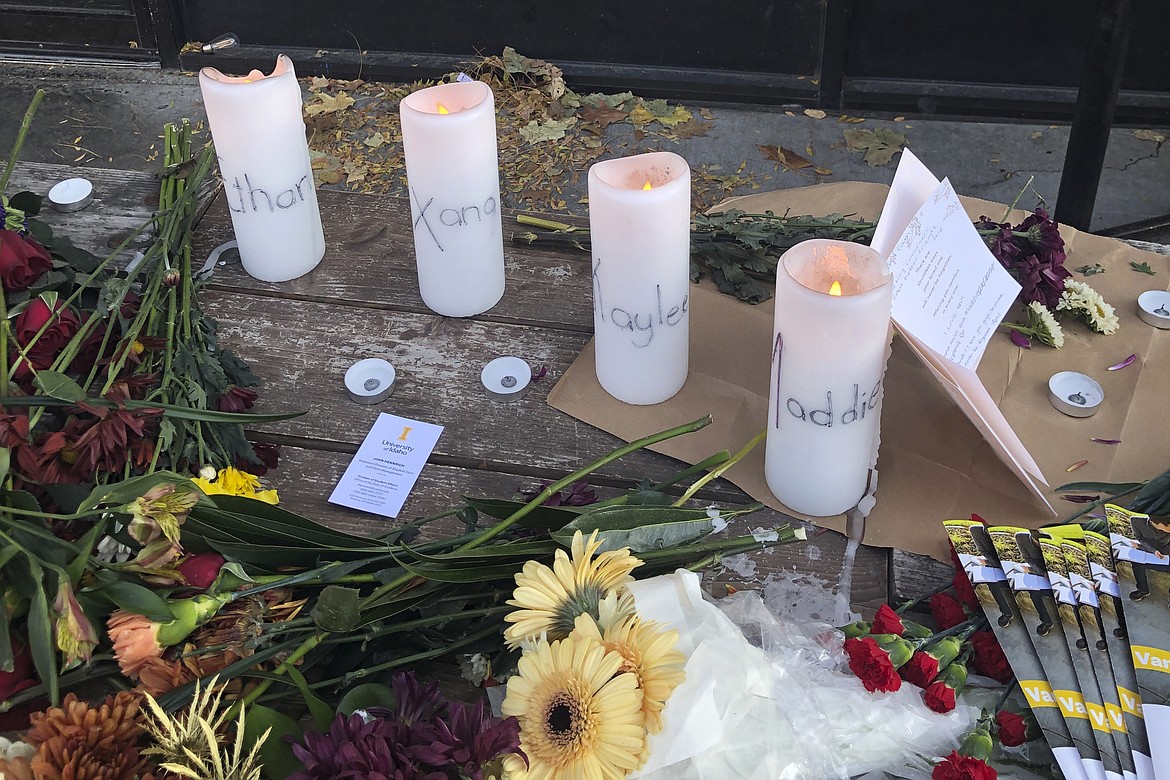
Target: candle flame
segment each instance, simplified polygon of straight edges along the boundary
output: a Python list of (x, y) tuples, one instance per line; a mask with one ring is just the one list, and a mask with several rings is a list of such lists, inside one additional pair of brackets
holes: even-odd
[(843, 293), (841, 285), (839, 281), (835, 280), (832, 284), (828, 292), (829, 295), (834, 296), (842, 296)]
[(450, 113), (448, 109), (442, 104), (438, 102), (437, 107), (437, 111), (439, 114), (446, 115)]
[(652, 190), (653, 188), (651, 182), (647, 180), (642, 188), (643, 191)]

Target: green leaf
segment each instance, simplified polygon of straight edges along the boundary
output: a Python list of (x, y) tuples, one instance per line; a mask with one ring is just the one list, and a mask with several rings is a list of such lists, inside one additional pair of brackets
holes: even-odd
[[(543, 505), (537, 507), (518, 521), (519, 525), (530, 528), (553, 529), (562, 527), (574, 519), (589, 507), (552, 507)], [(487, 516), (502, 520), (508, 518), (525, 506), (527, 502), (463, 496), (462, 500), (470, 506)]]
[(1056, 488), (1056, 492), (1098, 492), (1110, 495), (1115, 495), (1134, 491), (1142, 487), (1143, 483), (1118, 483), (1096, 482), (1072, 482)]
[(7, 609), (0, 609), (0, 673), (11, 673), (14, 669), (14, 659), (11, 635), (10, 634), (9, 618)]
[(312, 692), (304, 675), (295, 667), (290, 666), (286, 669), (285, 673), (293, 683), (297, 687), (308, 707), (315, 726), (321, 732), (327, 731), (335, 716), (334, 710)]
[(555, 551), (557, 545), (551, 541), (522, 541), (494, 544), (462, 551), (458, 550), (448, 553), (433, 555), (424, 554), (417, 549), (403, 545), (403, 549), (411, 555), (425, 562), (436, 564), (480, 566), (490, 562), (498, 562), (502, 559), (512, 559), (520, 562), (552, 555)]
[(400, 566), (413, 575), (437, 582), (464, 584), (508, 579), (514, 576), (517, 570), (517, 563), (512, 563), (492, 566), (478, 565), (457, 566), (453, 567), (413, 564), (407, 564), (395, 556), (396, 560)]
[(11, 452), (9, 448), (0, 448), (0, 483), (3, 483), (7, 476), (10, 466)]
[(166, 601), (154, 591), (141, 585), (126, 580), (114, 580), (101, 583), (92, 589), (87, 589), (107, 598), (117, 606), (128, 612), (143, 615), (155, 622), (165, 622), (175, 619), (167, 605)]
[[(339, 547), (360, 547), (365, 548), (376, 546), (376, 542), (371, 538), (336, 530), (278, 506), (254, 499), (230, 495), (216, 495), (213, 500), (216, 507), (233, 515), (237, 520), (259, 528), (264, 535), (261, 540), (271, 541), (271, 530), (277, 530), (292, 537), (315, 542), (323, 545)], [(192, 513), (199, 513), (203, 507), (199, 506)]]
[(1161, 514), (1170, 496), (1170, 469), (1148, 482), (1138, 493), (1133, 500), (1132, 506), (1139, 511), (1152, 514)]
[(396, 703), (396, 698), (392, 689), (387, 685), (376, 683), (364, 683), (356, 686), (348, 691), (339, 702), (337, 709), (339, 713), (349, 717), (357, 710), (373, 707), (383, 707), (389, 709), (393, 709)]
[(291, 717), (264, 705), (252, 704), (247, 710), (244, 734), (244, 752), (246, 753), (267, 730), (269, 735), (259, 751), (259, 758), (263, 768), (263, 776), (271, 780), (282, 780), (303, 768), (301, 763), (292, 752), (292, 745), (286, 737), (299, 742), (303, 735), (303, 730)]
[(628, 546), (634, 553), (682, 545), (704, 537), (712, 532), (713, 524), (705, 509), (678, 508), (667, 506), (645, 505), (632, 507), (618, 505), (605, 507), (582, 515), (561, 529), (551, 534), (554, 539), (566, 547), (570, 546), (575, 531), (580, 530), (586, 537), (596, 528), (603, 540), (600, 551), (614, 550)]
[(14, 208), (24, 212), (26, 216), (31, 217), (38, 216), (43, 202), (43, 198), (33, 192), (25, 190), (17, 193), (11, 196), (8, 200), (9, 205)]
[(1131, 270), (1153, 276), (1157, 274), (1151, 267), (1148, 262), (1143, 262), (1139, 263), (1134, 261), (1130, 261)]
[[(163, 414), (172, 418), (217, 423), (241, 424), (246, 425), (287, 420), (302, 416), (308, 412), (304, 411), (268, 414), (223, 412), (209, 409), (195, 409), (188, 407), (162, 403), (132, 400), (127, 400), (117, 403), (105, 399), (85, 398), (87, 405), (116, 408), (120, 405), (128, 409), (161, 409)], [(0, 406), (68, 406), (75, 402), (43, 396), (0, 396)]]
[(51, 615), (49, 601), (44, 589), (50, 584), (44, 581), (43, 570), (39, 564), (30, 558), (29, 563), (33, 573), (34, 588), (29, 610), (27, 627), (30, 650), (38, 678), (46, 685), (51, 703), (55, 706), (59, 703), (60, 698), (57, 651), (53, 635), (53, 620)]
[(53, 398), (73, 403), (84, 400), (86, 395), (83, 389), (72, 379), (60, 372), (44, 370), (46, 371), (38, 371), (33, 384), (47, 395)]
[(315, 624), (323, 631), (342, 633), (353, 631), (360, 623), (360, 595), (357, 589), (331, 585), (324, 588), (311, 612), (311, 616)]

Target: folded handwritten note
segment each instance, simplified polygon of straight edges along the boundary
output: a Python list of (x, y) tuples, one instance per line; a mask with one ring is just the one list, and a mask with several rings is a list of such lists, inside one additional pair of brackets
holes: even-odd
[(904, 339), (1015, 475), (1055, 514), (1040, 485), (1048, 485), (1038, 465), (1008, 423), (978, 377), (975, 370), (990, 338), (1020, 292), (1020, 287), (989, 250), (967, 216), (948, 180), (939, 181), (909, 150), (904, 150), (871, 245), (886, 257), (894, 276), (893, 321)]

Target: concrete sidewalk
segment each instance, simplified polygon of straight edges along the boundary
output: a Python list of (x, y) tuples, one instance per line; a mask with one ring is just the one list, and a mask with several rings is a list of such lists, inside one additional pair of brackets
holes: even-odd
[[(1002, 202), (1013, 202), (1030, 176), (1036, 177), (1018, 205), (1029, 209), (1040, 200), (1054, 207), (1068, 135), (1065, 125), (978, 122), (916, 117), (867, 116), (849, 121), (806, 115), (800, 105), (777, 109), (712, 104), (702, 109), (711, 126), (705, 133), (667, 142), (637, 137), (633, 126), (622, 122), (607, 126), (602, 137), (608, 157), (661, 146), (681, 153), (694, 167), (713, 172), (732, 194), (850, 180), (890, 183), (898, 160), (871, 168), (860, 153), (847, 150), (844, 130), (885, 128), (906, 136), (906, 143), (939, 177), (948, 176), (959, 193)], [(205, 119), (196, 76), (153, 68), (0, 64), (0, 154), (7, 154), (25, 107), (38, 86), (47, 92), (21, 155), (22, 160), (96, 167), (151, 171), (161, 167), (160, 140), (163, 123), (189, 117), (194, 123)], [(1119, 127), (1112, 132), (1091, 227), (1095, 231), (1170, 214), (1170, 154), (1160, 155), (1170, 128), (1137, 130)], [(818, 175), (811, 168), (791, 171), (769, 159), (757, 147), (763, 145), (793, 150), (830, 174)], [(564, 190), (565, 211), (583, 214), (584, 175)], [(1170, 228), (1134, 237), (1170, 243)], [(687, 106), (698, 118), (700, 106)]]

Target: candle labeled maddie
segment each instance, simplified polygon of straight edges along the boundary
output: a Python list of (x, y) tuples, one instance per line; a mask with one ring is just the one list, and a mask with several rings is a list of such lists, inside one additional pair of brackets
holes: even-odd
[(302, 114), (302, 97), (291, 59), (281, 54), (270, 76), (255, 70), (245, 77), (227, 76), (208, 66), (200, 71), (199, 80), (243, 268), (252, 276), (263, 281), (282, 282), (301, 276), (315, 268), (324, 256), (325, 245)]
[(446, 316), (465, 317), (479, 314), (493, 307), (503, 295), (505, 283), (494, 95), (488, 85), (475, 80), (434, 86), (414, 92), (401, 101), (400, 110), (420, 295), (431, 310)]
[(689, 325), (690, 170), (684, 158), (669, 152), (654, 152), (596, 163), (589, 169), (588, 180), (595, 337), (595, 363), (598, 382), (611, 395), (623, 402), (642, 405), (659, 403), (672, 397), (682, 388), (688, 373)]
[(765, 467), (768, 486), (778, 499), (794, 511), (813, 516), (837, 515), (854, 507), (865, 493), (869, 471), (875, 462), (883, 377), (890, 333), (893, 278), (883, 258), (871, 248), (854, 243), (817, 239), (799, 243), (783, 255), (778, 263)]

